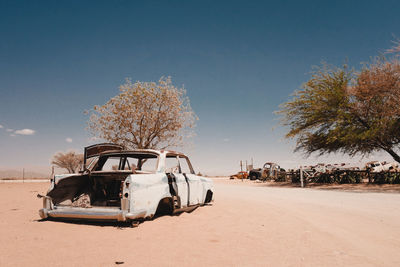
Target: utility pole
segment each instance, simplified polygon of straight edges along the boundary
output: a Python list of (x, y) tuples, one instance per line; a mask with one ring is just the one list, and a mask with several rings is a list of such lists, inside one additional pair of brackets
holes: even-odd
[(22, 176), (23, 180), (23, 184), (24, 182), (24, 176), (25, 172), (24, 171), (24, 167), (23, 169), (23, 176), (22, 174), (23, 178)]

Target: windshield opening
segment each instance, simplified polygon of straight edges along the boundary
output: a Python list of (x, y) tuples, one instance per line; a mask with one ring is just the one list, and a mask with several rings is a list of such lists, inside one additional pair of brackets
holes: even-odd
[(130, 154), (108, 155), (104, 155), (99, 157), (97, 161), (93, 166), (93, 171), (125, 171), (130, 170), (134, 172), (138, 171), (149, 172), (156, 172), (158, 164), (158, 155), (141, 153), (139, 154)]

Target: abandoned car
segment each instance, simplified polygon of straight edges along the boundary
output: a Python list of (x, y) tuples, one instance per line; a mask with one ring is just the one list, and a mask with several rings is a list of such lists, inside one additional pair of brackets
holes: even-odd
[(250, 170), (249, 175), (250, 180), (255, 180), (259, 179), (260, 180), (265, 181), (269, 179), (274, 179), (278, 178), (279, 174), (283, 172), (285, 172), (285, 170), (281, 168), (278, 164), (270, 162), (268, 162), (264, 164), (262, 168), (254, 169)]
[(397, 162), (392, 162), (388, 163), (384, 161), (385, 162), (374, 161), (370, 161), (372, 162), (367, 162), (365, 166), (366, 170), (368, 170), (371, 172), (379, 172), (390, 171), (394, 171), (398, 170), (398, 166), (399, 167)]
[(156, 214), (173, 214), (179, 212), (192, 210), (213, 200), (213, 183), (211, 179), (195, 175), (188, 157), (181, 153), (172, 151), (142, 149), (129, 151), (118, 145), (112, 144), (98, 144), (84, 148), (84, 170), (77, 174), (55, 175), (46, 196), (43, 196), (43, 207), (39, 212), (41, 218), (85, 219), (127, 221), (133, 222), (144, 219), (150, 219)]

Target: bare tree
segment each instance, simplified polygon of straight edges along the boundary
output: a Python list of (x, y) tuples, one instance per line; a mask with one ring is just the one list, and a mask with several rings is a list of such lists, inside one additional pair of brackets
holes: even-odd
[(58, 167), (66, 169), (69, 173), (75, 173), (79, 171), (79, 169), (83, 163), (83, 154), (77, 154), (73, 151), (68, 151), (70, 152), (59, 152), (54, 155), (51, 162), (54, 165)]
[(139, 82), (133, 83), (128, 79), (120, 88), (121, 93), (110, 99), (107, 103), (102, 106), (95, 106), (90, 115), (88, 126), (89, 131), (96, 137), (102, 138), (110, 142), (120, 144), (127, 148), (141, 148), (163, 149), (169, 147), (174, 147), (183, 145), (185, 140), (193, 135), (193, 130), (197, 117), (191, 108), (190, 103), (184, 88), (179, 89), (172, 84), (170, 77), (165, 78), (163, 77), (157, 82)]
[(387, 53), (391, 53), (395, 54), (398, 53), (397, 57), (398, 56), (400, 56), (400, 39), (395, 40), (393, 41), (393, 45), (392, 48), (391, 48), (386, 51)]

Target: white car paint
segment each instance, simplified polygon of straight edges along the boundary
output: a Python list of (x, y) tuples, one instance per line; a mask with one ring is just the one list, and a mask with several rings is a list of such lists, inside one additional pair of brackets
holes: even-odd
[(379, 172), (388, 171), (392, 169), (397, 169), (398, 167), (398, 163), (396, 162), (392, 162), (388, 163), (384, 162), (383, 163), (379, 161), (373, 161), (366, 163), (366, 167), (368, 170), (369, 168), (371, 172)]
[[(44, 219), (49, 217), (86, 219), (109, 220), (127, 221), (154, 217), (161, 200), (168, 199), (173, 201), (174, 197), (171, 193), (169, 182), (169, 178), (166, 172), (166, 159), (167, 155), (171, 158), (175, 155), (179, 157), (187, 159), (191, 169), (191, 173), (182, 173), (177, 169), (173, 175), (175, 176), (181, 205), (175, 209), (180, 211), (206, 204), (208, 202), (213, 201), (214, 190), (213, 183), (211, 179), (195, 175), (190, 163), (187, 157), (181, 153), (170, 151), (144, 150), (132, 150), (131, 152), (150, 152), (158, 155), (158, 160), (155, 172), (146, 174), (141, 173), (131, 174), (124, 180), (122, 188), (121, 207), (99, 207), (95, 206), (88, 208), (76, 207), (61, 205), (53, 205), (51, 197), (45, 196), (43, 200), (43, 207), (39, 212), (40, 216)], [(60, 181), (82, 175), (80, 174), (71, 174), (67, 175), (56, 175), (52, 181), (49, 192), (55, 188)], [(208, 194), (212, 194), (206, 199)], [(119, 153), (124, 153), (124, 150)]]

